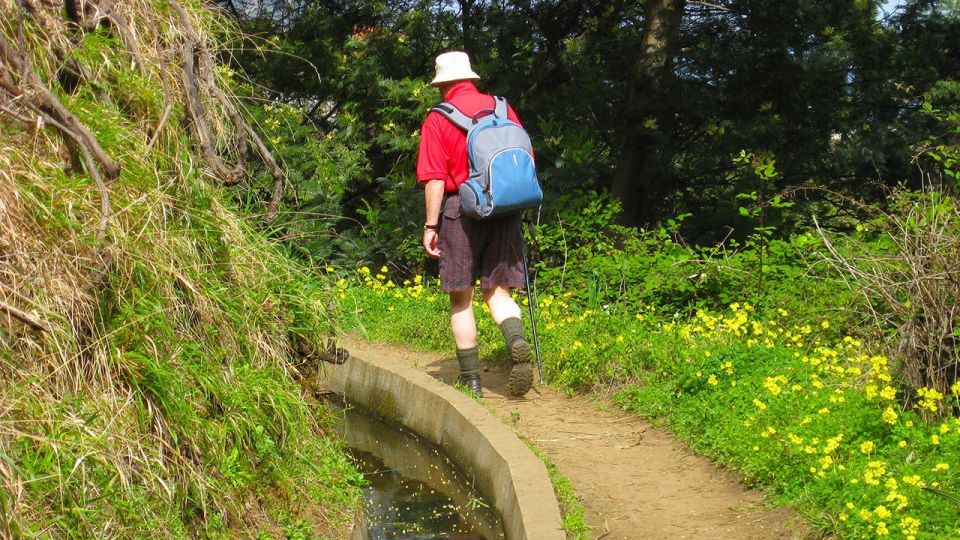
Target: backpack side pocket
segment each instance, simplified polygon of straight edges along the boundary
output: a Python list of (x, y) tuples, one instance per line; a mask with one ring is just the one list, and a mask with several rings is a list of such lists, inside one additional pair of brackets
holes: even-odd
[(463, 214), (478, 219), (485, 217), (489, 214), (488, 204), (486, 204), (486, 195), (478, 183), (472, 179), (466, 181), (459, 186), (459, 194), (460, 204)]

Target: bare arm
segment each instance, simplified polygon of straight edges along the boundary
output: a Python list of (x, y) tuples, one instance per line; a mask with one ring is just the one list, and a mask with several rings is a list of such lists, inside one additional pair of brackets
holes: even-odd
[(440, 251), (438, 245), (438, 235), (436, 227), (439, 221), (445, 186), (445, 181), (437, 179), (427, 181), (424, 191), (426, 214), (425, 226), (423, 234), (423, 246), (429, 256), (435, 258), (440, 257)]

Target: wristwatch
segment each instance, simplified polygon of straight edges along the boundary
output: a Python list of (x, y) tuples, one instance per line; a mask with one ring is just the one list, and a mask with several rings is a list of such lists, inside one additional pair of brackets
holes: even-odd
[(425, 224), (423, 228), (425, 230), (423, 231), (430, 230), (437, 230), (438, 226), (438, 224)]

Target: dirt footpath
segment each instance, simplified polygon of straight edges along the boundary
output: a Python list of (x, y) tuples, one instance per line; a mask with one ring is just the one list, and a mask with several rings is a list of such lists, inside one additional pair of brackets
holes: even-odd
[[(598, 539), (757, 539), (804, 538), (810, 529), (794, 512), (767, 508), (760, 493), (743, 488), (737, 476), (690, 452), (670, 434), (649, 424), (640, 417), (617, 410), (605, 400), (566, 396), (549, 387), (536, 387), (523, 399), (508, 398), (506, 392), (506, 367), (503, 363), (484, 363), (483, 384), (485, 396), (483, 402), (519, 434), (531, 441), (551, 459), (562, 474), (570, 480), (581, 503), (586, 509), (585, 520), (592, 528), (591, 537)], [(366, 342), (351, 336), (345, 345), (354, 354), (370, 359), (385, 355), (405, 360), (448, 384), (457, 377), (456, 358)]]

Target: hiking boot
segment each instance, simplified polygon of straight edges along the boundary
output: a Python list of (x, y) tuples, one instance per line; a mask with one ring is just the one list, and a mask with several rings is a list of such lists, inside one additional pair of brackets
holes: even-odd
[(461, 374), (458, 379), (459, 383), (466, 387), (473, 396), (479, 398), (483, 397), (483, 396), (479, 374)]
[(513, 340), (508, 347), (509, 356), (511, 365), (508, 382), (508, 388), (512, 397), (522, 397), (531, 389), (533, 382), (533, 375), (531, 361), (531, 348), (528, 342), (521, 337)]

